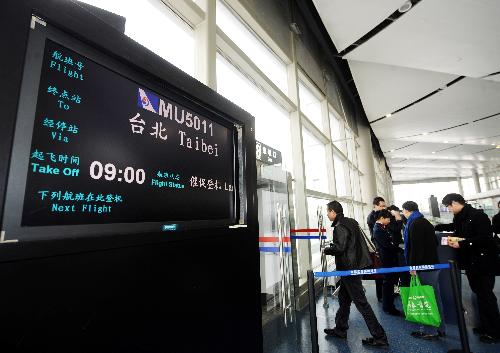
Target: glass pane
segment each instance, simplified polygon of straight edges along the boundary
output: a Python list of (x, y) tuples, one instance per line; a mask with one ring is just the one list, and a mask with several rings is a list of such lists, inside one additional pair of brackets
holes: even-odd
[(233, 13), (225, 4), (218, 0), (217, 3), (217, 13), (216, 18), (217, 24), (222, 30), (256, 65), (282, 92), (287, 93), (288, 89), (286, 65), (236, 16)]
[(239, 106), (244, 109), (255, 117), (256, 139), (282, 152), (283, 168), (288, 171), (292, 172), (291, 139), (289, 113), (253, 84), (222, 56), (218, 53), (217, 58), (217, 89), (219, 93)]
[(476, 193), (475, 188), (474, 182), (472, 178), (464, 178), (466, 179), (462, 179), (462, 183), (464, 194), (463, 196), (468, 196), (472, 195)]
[[(330, 232), (331, 226), (331, 222), (328, 220), (326, 212), (326, 205), (330, 200), (319, 198), (311, 197), (307, 197), (308, 218), (309, 222), (307, 228), (314, 229), (318, 228), (318, 217), (317, 213), (318, 207), (321, 207), (321, 213), (323, 216), (323, 226), (326, 230), (325, 236), (332, 233)], [(307, 234), (314, 236), (318, 236), (318, 239), (310, 239), (311, 248), (312, 266), (313, 269), (318, 269), (321, 265), (321, 259), (320, 244), (319, 235), (319, 232), (309, 233)]]
[(347, 153), (348, 159), (355, 165), (357, 165), (357, 160), (355, 146), (354, 135), (350, 130), (346, 130), (346, 135)]
[(324, 144), (310, 133), (307, 129), (303, 128), (303, 140), (304, 158), (306, 182), (306, 188), (312, 190), (328, 193), (329, 192), (328, 183), (328, 176), (326, 164), (326, 153)]
[(313, 93), (303, 82), (299, 81), (299, 90), (300, 108), (302, 112), (306, 115), (309, 120), (321, 130), (323, 130), (322, 118), (321, 107), (321, 102)]
[(348, 195), (346, 186), (345, 173), (345, 162), (339, 157), (334, 154), (334, 164), (335, 176), (337, 192), (337, 196), (346, 196)]
[(131, 0), (82, 0), (84, 2), (122, 16), (126, 18), (125, 30), (125, 34), (190, 75), (194, 77), (195, 50), (194, 33), (192, 29), (175, 14), (160, 0), (142, 0), (139, 5), (137, 1)]
[(365, 219), (363, 214), (363, 210), (362, 206), (358, 205), (356, 205), (354, 206), (355, 218), (357, 220), (361, 227), (365, 223)]
[(343, 206), (344, 215), (348, 217), (353, 218), (355, 217), (353, 203), (351, 202), (341, 202), (341, 203)]
[(486, 185), (486, 180), (484, 176), (480, 176), (482, 177), (479, 177), (479, 180), (481, 192), (483, 192), (487, 190)]
[(331, 138), (335, 146), (339, 149), (345, 153), (346, 149), (345, 138), (345, 134), (344, 130), (343, 125), (334, 115), (335, 114), (330, 113), (329, 115), (330, 119), (331, 131)]
[[(415, 202), (419, 205), (419, 209), (422, 213), (427, 214), (429, 213), (429, 198), (432, 194), (437, 198), (439, 205), (445, 195), (449, 193), (458, 193), (458, 185), (457, 181), (451, 181), (447, 182), (424, 183), (406, 184), (393, 185), (394, 193), (395, 203), (399, 208), (406, 201), (410, 200)], [(441, 218), (451, 218), (452, 214), (447, 215), (447, 208), (440, 206), (441, 214)]]
[(360, 181), (360, 177), (357, 170), (353, 170), (353, 178), (352, 176), (353, 194), (354, 200), (361, 201), (361, 196)]

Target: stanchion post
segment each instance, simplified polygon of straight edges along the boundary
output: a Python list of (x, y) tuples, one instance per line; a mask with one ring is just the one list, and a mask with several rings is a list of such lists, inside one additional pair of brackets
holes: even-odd
[(459, 331), (462, 349), (460, 350), (457, 349), (449, 350), (448, 353), (471, 353), (468, 338), (464, 316), (464, 313), (461, 299), (458, 279), (460, 274), (457, 264), (454, 260), (449, 260), (450, 265), (450, 269), (451, 281), (456, 310)]
[(310, 327), (311, 335), (312, 353), (319, 353), (318, 336), (317, 326), (316, 305), (316, 300), (314, 282), (314, 275), (313, 271), (309, 270), (307, 272), (308, 289), (309, 305)]

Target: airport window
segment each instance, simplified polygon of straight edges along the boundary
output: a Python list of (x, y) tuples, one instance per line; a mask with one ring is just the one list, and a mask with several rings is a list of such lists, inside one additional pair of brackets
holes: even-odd
[(195, 59), (195, 48), (194, 31), (188, 24), (183, 21), (169, 8), (161, 0), (142, 0), (139, 5), (137, 1), (129, 0), (123, 0), (119, 1), (111, 0), (82, 0), (84, 2), (125, 17), (126, 19), (125, 30), (125, 34), (190, 75), (194, 77)]
[(336, 184), (337, 196), (348, 196), (346, 184), (345, 169), (345, 161), (341, 158), (334, 154), (334, 162), (335, 178)]
[[(418, 183), (410, 184), (398, 184), (394, 185), (395, 204), (399, 207), (406, 201), (411, 200), (416, 202), (419, 206), (420, 211), (423, 213), (429, 213), (429, 196), (434, 195), (437, 199), (439, 205), (446, 194), (451, 193), (458, 193), (458, 183), (455, 181), (449, 181), (447, 182)], [(447, 209), (443, 206), (441, 209), (441, 217), (444, 218), (447, 213)]]
[(228, 7), (223, 1), (217, 0), (217, 11), (216, 20), (217, 24), (220, 28), (250, 59), (285, 95), (288, 91), (287, 74), (286, 66), (280, 58), (272, 51), (257, 37), (255, 33), (248, 28)]
[(307, 86), (301, 81), (299, 81), (299, 90), (300, 108), (302, 112), (306, 115), (309, 120), (321, 130), (323, 130), (321, 104), (321, 102)]
[[(326, 204), (331, 200), (323, 199), (324, 198), (307, 197), (308, 224), (309, 229), (318, 229), (318, 216), (317, 212), (319, 207), (321, 207), (321, 213), (323, 216), (323, 222), (322, 227), (330, 230), (330, 222), (327, 217), (326, 210)], [(309, 235), (318, 236), (318, 239), (310, 239), (312, 268), (316, 269), (321, 267), (321, 254), (320, 247), (319, 232), (314, 232)], [(327, 233), (323, 234), (327, 236)]]
[(352, 191), (352, 195), (354, 200), (361, 201), (360, 179), (357, 169), (351, 169), (351, 179)]
[(343, 126), (343, 124), (339, 121), (340, 120), (333, 115), (335, 114), (330, 113), (329, 115), (330, 119), (331, 133), (331, 138), (333, 142), (334, 145), (340, 150), (345, 153), (346, 149), (345, 142), (345, 132)]
[(365, 218), (363, 212), (363, 207), (359, 205), (354, 205), (354, 218), (357, 220), (362, 228), (365, 222)]
[(326, 153), (324, 144), (310, 133), (307, 129), (303, 128), (303, 141), (304, 159), (306, 182), (306, 189), (328, 193), (329, 190), (328, 185), (328, 176), (326, 162)]
[(353, 165), (357, 166), (357, 160), (355, 142), (355, 136), (350, 129), (347, 129), (346, 132), (347, 155), (349, 160), (351, 161)]
[(491, 189), (496, 189), (500, 187), (500, 179), (498, 175), (497, 176), (493, 176), (489, 177), (489, 181)]
[(479, 179), (480, 186), (481, 192), (483, 192), (487, 190), (486, 179), (484, 176), (480, 176)]
[(463, 197), (464, 196), (470, 196), (474, 194), (476, 194), (474, 182), (472, 178), (465, 178), (461, 180), (464, 193)]
[(339, 202), (342, 204), (343, 208), (343, 212), (345, 216), (352, 218), (354, 217), (353, 207), (352, 202), (348, 202), (343, 201)]
[(277, 149), (282, 153), (283, 167), (285, 170), (292, 171), (291, 139), (289, 114), (271, 98), (256, 86), (221, 55), (217, 53), (217, 88), (219, 93), (248, 112), (255, 117), (255, 129), (256, 139), (265, 144)]

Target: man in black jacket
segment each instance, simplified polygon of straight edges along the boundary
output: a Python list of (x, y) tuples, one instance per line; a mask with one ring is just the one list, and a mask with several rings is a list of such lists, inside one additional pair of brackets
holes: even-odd
[[(398, 257), (401, 250), (392, 235), (387, 228), (390, 223), (391, 213), (387, 210), (381, 210), (375, 213), (376, 219), (377, 219), (373, 229), (373, 239), (378, 251), (382, 263), (382, 267), (396, 267), (399, 265), (399, 261)], [(397, 284), (399, 277), (399, 273), (389, 273), (384, 275), (383, 284), (383, 309), (387, 314), (395, 316), (401, 316), (401, 312), (397, 310), (394, 304), (394, 285)]]
[[(388, 231), (397, 243), (398, 244), (402, 243), (401, 233), (403, 226), (403, 222), (398, 209), (398, 212), (392, 210), (388, 210), (391, 212), (391, 217), (390, 222), (387, 227)], [(367, 220), (367, 224), (371, 235), (372, 241), (374, 241), (373, 234), (373, 229), (376, 222), (376, 213), (387, 208), (384, 198), (378, 196), (373, 199), (373, 208), (372, 212), (368, 215)], [(379, 302), (383, 302), (383, 279), (375, 279), (376, 288), (376, 292), (377, 298)], [(407, 277), (403, 276), (402, 280)]]
[(367, 223), (370, 233), (373, 237), (373, 228), (376, 222), (376, 220), (375, 213), (381, 210), (386, 209), (386, 204), (384, 198), (378, 196), (373, 199), (373, 208), (371, 212), (367, 217)]
[[(378, 196), (373, 199), (372, 205), (373, 203), (373, 208), (371, 212), (367, 217), (367, 223), (371, 238), (373, 242), (373, 229), (376, 222), (375, 213), (381, 210), (386, 209), (385, 199), (379, 196)], [(383, 279), (375, 279), (376, 290), (376, 294), (378, 302), (383, 302)]]
[[(402, 206), (404, 216), (408, 219), (404, 232), (405, 252), (404, 250), (406, 262), (408, 266), (429, 265), (440, 263), (437, 252), (438, 241), (432, 225), (419, 211), (417, 203), (410, 201), (406, 201)], [(412, 337), (430, 340), (437, 340), (445, 335), (445, 320), (443, 314), (439, 282), (439, 274), (440, 270), (431, 270), (427, 271), (419, 271), (418, 276), (422, 285), (429, 285), (433, 287), (439, 312), (441, 316), (441, 324), (437, 329), (431, 326), (420, 325), (419, 330), (411, 333)], [(411, 275), (417, 275), (416, 271), (411, 271)]]
[[(342, 205), (336, 201), (331, 201), (327, 206), (327, 215), (334, 228), (332, 243), (324, 251), (326, 255), (332, 255), (336, 257), (336, 262), (337, 270), (346, 270), (363, 269), (369, 267), (372, 263), (368, 248), (359, 228), (359, 224), (353, 219), (344, 217)], [(365, 345), (379, 347), (384, 347), (388, 346), (387, 338), (384, 330), (378, 321), (371, 307), (366, 298), (362, 285), (361, 276), (343, 276), (340, 281), (339, 300), (339, 307), (335, 319), (336, 326), (332, 329), (325, 329), (324, 332), (329, 335), (341, 338), (347, 338), (348, 322), (351, 303), (353, 302), (358, 310), (362, 315), (372, 336), (361, 341)]]
[(473, 333), (481, 335), (480, 340), (485, 343), (500, 343), (500, 314), (496, 297), (493, 291), (495, 283), (495, 274), (498, 270), (498, 252), (494, 241), (492, 228), (489, 218), (484, 212), (475, 209), (465, 202), (461, 194), (450, 193), (443, 198), (442, 203), (454, 214), (453, 223), (437, 225), (435, 230), (442, 231), (454, 231), (455, 237), (465, 239), (460, 241), (450, 241), (449, 246), (458, 249), (458, 258), (461, 269), (465, 270), (472, 291), (476, 294), (481, 326), (473, 329)]
[(500, 200), (498, 203), (499, 212), (495, 215), (493, 216), (492, 221), (493, 231), (496, 235), (500, 235)]

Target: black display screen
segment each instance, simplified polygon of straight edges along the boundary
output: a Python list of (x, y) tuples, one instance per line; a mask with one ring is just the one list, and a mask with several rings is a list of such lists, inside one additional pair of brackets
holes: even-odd
[(22, 212), (21, 226), (43, 226), (176, 221), (234, 219), (236, 198), (235, 181), (235, 127), (221, 119), (207, 118), (207, 111), (181, 99), (165, 90), (160, 94), (103, 66), (92, 60), (46, 38), (36, 106)]

